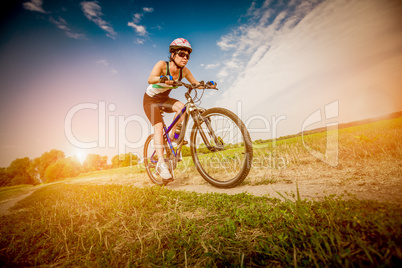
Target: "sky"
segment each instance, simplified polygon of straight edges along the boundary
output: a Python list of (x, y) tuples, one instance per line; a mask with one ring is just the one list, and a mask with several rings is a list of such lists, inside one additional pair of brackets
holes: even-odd
[[(143, 112), (142, 101), (150, 71), (158, 60), (167, 60), (169, 44), (177, 37), (185, 38), (192, 44), (193, 52), (187, 66), (198, 80), (217, 80), (219, 90), (206, 92), (200, 105), (205, 108), (217, 106), (225, 107), (237, 113), (246, 124), (253, 139), (268, 139), (298, 133), (306, 129), (370, 118), (402, 110), (402, 17), (402, 2), (398, 0), (353, 0), (211, 1), (144, 1), (88, 1), (26, 0), (22, 1), (2, 1), (0, 24), (0, 167), (6, 167), (16, 158), (28, 157), (32, 159), (51, 149), (63, 150), (69, 157), (74, 155), (84, 158), (89, 152), (107, 156), (111, 159), (116, 154), (131, 152), (142, 154), (143, 143), (152, 130)], [(184, 102), (184, 88), (173, 91), (171, 96)]]

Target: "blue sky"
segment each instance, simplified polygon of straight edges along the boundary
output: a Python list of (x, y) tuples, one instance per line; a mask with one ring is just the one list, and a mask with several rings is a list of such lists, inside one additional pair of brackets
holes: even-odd
[[(267, 139), (300, 132), (304, 122), (313, 113), (334, 102), (339, 103), (337, 121), (346, 122), (402, 110), (401, 86), (402, 60), (402, 37), (401, 2), (373, 0), (363, 1), (325, 0), (297, 1), (177, 1), (173, 3), (165, 1), (68, 1), (33, 0), (29, 1), (14, 1), (14, 7), (5, 7), (3, 2), (0, 32), (0, 166), (7, 166), (13, 159), (27, 156), (33, 158), (53, 148), (65, 151), (67, 155), (97, 153), (111, 157), (123, 151), (117, 147), (122, 136), (136, 146), (125, 151), (141, 152), (140, 143), (151, 131), (150, 126), (145, 127), (136, 116), (145, 118), (142, 108), (142, 100), (150, 70), (157, 61), (167, 59), (168, 46), (174, 38), (183, 37), (189, 40), (195, 50), (187, 66), (198, 80), (218, 80), (220, 91), (207, 93), (201, 106), (208, 108), (216, 105), (229, 108), (242, 116), (247, 123), (253, 138)], [(66, 135), (66, 118), (75, 106), (88, 103), (95, 104), (98, 108), (79, 110), (72, 119), (71, 131), (78, 140), (88, 143), (97, 142), (94, 148), (78, 148)], [(171, 95), (184, 101), (183, 91), (179, 89)], [(324, 119), (311, 127), (325, 126)], [(283, 118), (273, 130), (274, 121)], [(105, 145), (99, 140), (103, 134), (106, 140)], [(106, 111), (99, 114), (104, 102)]]

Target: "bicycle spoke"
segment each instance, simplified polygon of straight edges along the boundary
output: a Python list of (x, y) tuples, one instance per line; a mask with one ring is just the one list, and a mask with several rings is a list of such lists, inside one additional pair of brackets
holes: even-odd
[[(197, 168), (203, 177), (211, 183), (219, 187), (231, 187), (237, 184), (243, 180), (247, 174), (250, 168), (249, 164), (251, 159), (250, 154), (252, 149), (248, 134), (245, 137), (245, 127), (238, 119), (236, 115), (225, 109), (219, 108), (213, 108), (209, 110), (220, 112), (204, 115), (209, 120), (205, 120), (197, 131), (192, 134), (192, 154)], [(205, 145), (206, 141), (202, 138), (200, 131), (208, 134), (209, 141), (210, 145), (216, 148), (215, 150), (209, 150)], [(218, 145), (223, 143), (223, 149)]]

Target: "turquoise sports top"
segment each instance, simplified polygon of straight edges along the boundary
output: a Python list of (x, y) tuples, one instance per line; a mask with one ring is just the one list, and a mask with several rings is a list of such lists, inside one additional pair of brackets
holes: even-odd
[[(167, 85), (164, 83), (159, 83), (155, 84), (150, 84), (146, 90), (146, 94), (151, 97), (160, 98), (160, 97), (164, 98), (168, 97), (169, 94), (171, 90), (177, 88), (177, 86), (171, 86)], [(169, 67), (169, 62), (166, 61), (166, 67), (167, 65), (166, 74), (167, 75), (171, 76), (170, 70)], [(182, 73), (182, 69), (180, 69), (180, 73), (179, 77), (177, 81), (181, 81), (183, 77)]]

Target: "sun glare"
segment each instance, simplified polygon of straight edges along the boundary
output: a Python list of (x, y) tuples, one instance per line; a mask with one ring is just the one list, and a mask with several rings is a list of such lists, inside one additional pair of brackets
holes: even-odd
[(82, 163), (86, 160), (87, 154), (87, 153), (81, 151), (81, 152), (76, 153), (76, 155), (81, 164), (84, 164)]

